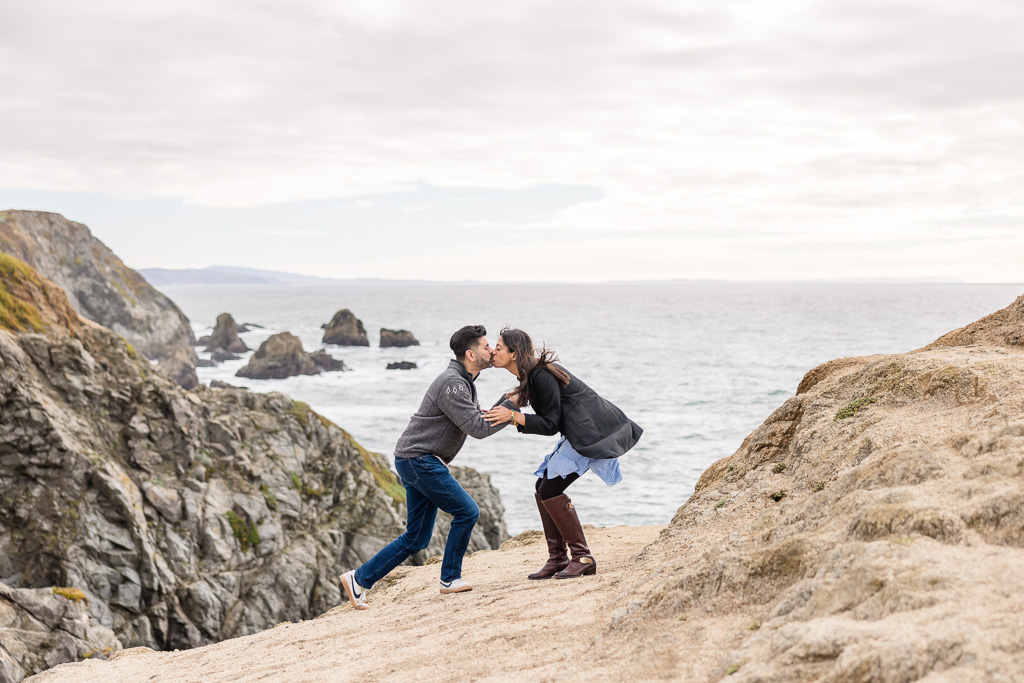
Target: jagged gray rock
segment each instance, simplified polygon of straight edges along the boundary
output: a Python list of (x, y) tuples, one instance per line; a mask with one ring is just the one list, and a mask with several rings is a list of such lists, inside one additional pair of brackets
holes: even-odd
[(393, 330), (382, 328), (380, 330), (380, 342), (379, 344), (381, 348), (392, 347), (396, 347), (401, 348), (413, 346), (420, 346), (419, 342), (409, 330)]
[(222, 313), (217, 318), (214, 330), (206, 344), (208, 352), (220, 349), (232, 354), (244, 353), (250, 350), (238, 335), (239, 329), (232, 316), (228, 313)]
[[(20, 299), (38, 306), (45, 330), (28, 333), (0, 329), (0, 576), (11, 589), (76, 588), (86, 597), (88, 621), (74, 634), (82, 641), (116, 649), (105, 628), (125, 647), (188, 648), (315, 616), (341, 602), (336, 575), (362, 563), (404, 530), (404, 491), (382, 456), (363, 450), (344, 430), (283, 394), (200, 387), (187, 392), (132, 354), (122, 338), (75, 315), (56, 286), (28, 276), (5, 285)], [(39, 659), (32, 629), (3, 631), (2, 670), (34, 671), (83, 656), (77, 642)], [(427, 550), (413, 561), (441, 552), (447, 525), (442, 519)], [(491, 547), (480, 529), (471, 540), (471, 550)], [(59, 638), (63, 622), (51, 627), (50, 638)]]
[(193, 348), (188, 347), (176, 349), (164, 360), (160, 364), (160, 368), (168, 377), (176, 382), (186, 390), (195, 388), (199, 383), (195, 368), (201, 364)]
[(480, 509), (480, 516), (474, 531), (482, 533), (488, 545), (492, 548), (498, 548), (502, 542), (508, 538), (508, 532), (504, 516), (504, 508), (498, 491), (491, 483), (491, 479), (489, 474), (479, 472), (471, 468), (451, 465), (450, 470), (452, 475), (463, 487), (477, 503)]
[(322, 372), (311, 356), (302, 349), (301, 339), (287, 332), (282, 332), (272, 336), (262, 343), (259, 348), (250, 358), (248, 364), (236, 372), (236, 376), (257, 379), (280, 379), (297, 375), (313, 375)]
[(140, 352), (150, 358), (163, 360), (179, 348), (188, 347), (194, 338), (187, 318), (170, 299), (149, 285), (139, 273), (129, 268), (82, 224), (70, 221), (55, 213), (9, 210), (0, 212), (0, 250), (25, 262), (41, 275), (63, 288), (75, 311), (121, 335)]
[(363, 323), (348, 309), (342, 309), (335, 314), (330, 322), (323, 326), (325, 330), (322, 341), (326, 344), (331, 344), (349, 346), (370, 346)]
[(85, 595), (75, 589), (59, 587), (47, 588), (12, 588), (0, 581), (0, 660), (0, 682), (16, 683), (33, 674), (58, 664), (83, 658), (103, 659), (123, 647), (112, 630), (90, 619)]
[(416, 369), (418, 365), (414, 362), (406, 361), (401, 361), (397, 362), (391, 362), (387, 364), (386, 369), (389, 370), (403, 370)]

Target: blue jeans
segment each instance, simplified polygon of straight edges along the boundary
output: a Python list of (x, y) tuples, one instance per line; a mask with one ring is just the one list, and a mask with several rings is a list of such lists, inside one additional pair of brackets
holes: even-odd
[(447, 467), (436, 456), (426, 454), (413, 458), (395, 458), (395, 466), (407, 494), (407, 530), (355, 571), (356, 582), (363, 588), (369, 588), (412, 555), (428, 546), (432, 535), (437, 510), (441, 509), (453, 516), (441, 566), (441, 580), (447, 582), (461, 577), (462, 561), (468, 546), (473, 529), (479, 516), (479, 508), (473, 499), (452, 476)]

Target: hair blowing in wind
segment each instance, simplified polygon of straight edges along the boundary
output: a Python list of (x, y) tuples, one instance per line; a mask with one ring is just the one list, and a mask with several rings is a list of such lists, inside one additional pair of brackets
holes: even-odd
[(558, 359), (554, 351), (542, 347), (539, 351), (535, 350), (531, 337), (523, 331), (515, 328), (505, 327), (499, 334), (507, 349), (514, 354), (518, 370), (518, 385), (508, 393), (508, 397), (522, 407), (530, 404), (529, 377), (534, 368), (541, 367), (552, 373), (563, 387), (567, 386), (570, 380), (569, 373), (556, 364)]

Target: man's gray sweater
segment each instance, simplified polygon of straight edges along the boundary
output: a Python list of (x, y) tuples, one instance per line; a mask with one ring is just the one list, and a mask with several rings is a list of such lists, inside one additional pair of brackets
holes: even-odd
[[(398, 441), (394, 455), (401, 458), (411, 458), (426, 454), (436, 455), (446, 464), (451, 462), (464, 444), (467, 434), (481, 440), (504, 428), (509, 423), (503, 423), (492, 426), (483, 419), (478, 401), (473, 377), (458, 360), (452, 360), (447, 368), (436, 378), (427, 391), (419, 408)], [(506, 399), (500, 403), (511, 409), (517, 409), (514, 403)]]

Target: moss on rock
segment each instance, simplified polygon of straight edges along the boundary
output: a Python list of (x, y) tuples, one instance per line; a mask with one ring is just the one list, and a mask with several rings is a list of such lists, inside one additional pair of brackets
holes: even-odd
[(244, 519), (232, 510), (225, 513), (235, 537), (239, 541), (243, 554), (251, 547), (255, 550), (259, 545), (261, 539), (255, 524), (252, 522)]
[(16, 295), (15, 291), (22, 289), (25, 284), (43, 287), (39, 277), (25, 262), (6, 254), (0, 252), (0, 328), (18, 332), (41, 332), (45, 327), (38, 308)]
[(88, 599), (84, 592), (80, 589), (71, 587), (58, 587), (54, 586), (52, 590), (53, 595), (60, 596), (72, 602), (84, 602), (88, 606)]
[(404, 487), (392, 471), (381, 463), (368, 451), (355, 441), (347, 431), (341, 430), (346, 437), (362, 458), (366, 470), (371, 473), (379, 487), (396, 501), (402, 503), (406, 503), (406, 495)]

